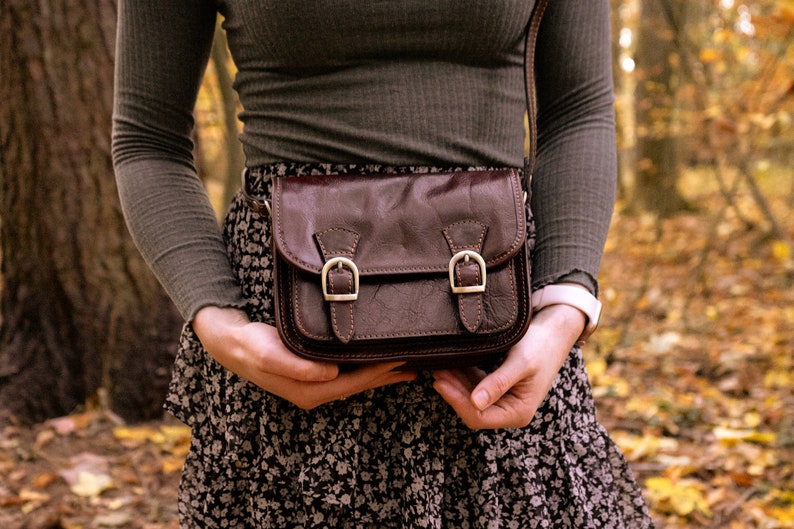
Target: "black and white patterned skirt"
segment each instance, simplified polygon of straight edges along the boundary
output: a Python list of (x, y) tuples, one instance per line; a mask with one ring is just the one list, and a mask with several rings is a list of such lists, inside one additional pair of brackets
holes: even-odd
[[(193, 428), (192, 447), (185, 464), (179, 497), (181, 526), (187, 528), (504, 528), (644, 528), (652, 526), (642, 496), (620, 451), (596, 421), (594, 405), (580, 349), (574, 348), (532, 423), (527, 428), (474, 431), (467, 428), (434, 389), (432, 376), (422, 372), (416, 381), (381, 388), (305, 411), (237, 377), (212, 360), (187, 324), (183, 332), (166, 408)], [(250, 210), (238, 192), (223, 226), (229, 258), (249, 305), (250, 318), (273, 324), (272, 272), (269, 219)], [(250, 172), (251, 191), (268, 195), (271, 175), (392, 172), (396, 169), (376, 165), (277, 164)], [(397, 169), (401, 172), (429, 170), (423, 167)]]

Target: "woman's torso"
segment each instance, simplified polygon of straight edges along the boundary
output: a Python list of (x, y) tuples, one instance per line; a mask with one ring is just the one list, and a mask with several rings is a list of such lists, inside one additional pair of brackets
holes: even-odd
[(395, 164), (486, 164), (519, 166), (522, 162), (524, 137), (523, 34), (534, 2), (526, 0), (504, 0), (476, 2), (410, 0), (404, 2), (341, 0), (335, 2), (218, 0), (219, 7), (238, 71), (235, 82), (244, 109), (240, 117), (246, 126), (242, 138), (249, 166), (286, 160), (347, 162), (373, 161)]

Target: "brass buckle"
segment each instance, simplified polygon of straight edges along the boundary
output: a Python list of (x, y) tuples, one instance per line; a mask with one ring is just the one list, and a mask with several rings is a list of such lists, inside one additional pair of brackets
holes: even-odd
[[(452, 293), (455, 294), (481, 293), (485, 291), (486, 283), (486, 265), (484, 260), (480, 254), (476, 252), (468, 250), (457, 252), (450, 260), (449, 265), (449, 277)], [(455, 286), (455, 267), (458, 262), (462, 260), (467, 264), (472, 258), (479, 266), (481, 274), (481, 282), (479, 285), (463, 286)]]
[[(353, 261), (344, 257), (335, 257), (328, 260), (323, 266), (321, 274), (321, 283), (324, 300), (334, 302), (353, 301), (357, 300), (359, 289), (359, 270)], [(328, 285), (327, 278), (329, 271), (335, 266), (340, 270), (344, 267), (349, 269), (353, 273), (354, 288), (354, 292), (347, 294), (330, 294), (327, 289)]]

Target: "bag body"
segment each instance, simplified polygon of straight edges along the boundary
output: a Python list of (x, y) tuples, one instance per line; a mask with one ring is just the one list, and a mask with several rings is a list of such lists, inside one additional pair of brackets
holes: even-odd
[(285, 345), (296, 354), (310, 359), (349, 364), (405, 360), (407, 368), (431, 368), (483, 364), (497, 359), (523, 336), (531, 318), (529, 245), (527, 241), (527, 212), (519, 169), (498, 169), (433, 173), (275, 177), (273, 184), (272, 209), (276, 323)]

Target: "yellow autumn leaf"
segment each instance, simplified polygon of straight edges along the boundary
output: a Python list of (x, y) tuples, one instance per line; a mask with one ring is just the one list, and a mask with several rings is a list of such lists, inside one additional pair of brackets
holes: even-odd
[(782, 502), (794, 507), (794, 490), (789, 490), (773, 489), (771, 492), (771, 496), (777, 501)]
[(776, 440), (776, 435), (772, 432), (763, 432), (747, 429), (738, 429), (722, 427), (716, 427), (714, 430), (715, 437), (725, 446), (734, 446), (740, 442), (745, 442), (766, 445), (773, 444)]
[(600, 358), (596, 358), (590, 361), (589, 361), (587, 366), (590, 377), (594, 379), (604, 375), (606, 373), (607, 365), (606, 361)]
[(710, 516), (711, 512), (707, 502), (701, 490), (690, 482), (684, 481), (678, 482), (662, 477), (654, 477), (646, 480), (645, 486), (652, 501), (656, 508), (661, 512), (685, 517), (697, 512)]
[(164, 474), (168, 474), (181, 471), (183, 467), (184, 462), (184, 458), (178, 457), (164, 457), (162, 461), (162, 471)]
[(790, 527), (794, 526), (794, 506), (790, 506), (788, 507), (770, 507), (766, 509), (766, 514), (778, 522), (785, 524), (779, 527)]
[(762, 423), (762, 419), (761, 414), (756, 411), (749, 411), (744, 414), (743, 419), (744, 424), (749, 428), (756, 428)]
[(191, 436), (191, 428), (187, 426), (163, 426), (159, 429), (165, 437), (169, 440), (174, 441), (185, 440), (189, 440)]
[(794, 372), (790, 371), (770, 370), (766, 372), (764, 379), (764, 387), (771, 389), (780, 388), (788, 388), (794, 386)]
[(772, 251), (773, 255), (777, 260), (782, 261), (789, 261), (792, 257), (792, 253), (791, 249), (789, 245), (786, 241), (777, 240), (772, 243)]
[(647, 434), (640, 436), (633, 435), (620, 432), (616, 432), (612, 435), (615, 441), (624, 453), (624, 456), (631, 461), (636, 461), (651, 456), (657, 456), (660, 451), (674, 452), (678, 447), (678, 443), (675, 439)]
[[(746, 471), (748, 475), (755, 476), (763, 476), (768, 469), (775, 468), (780, 465), (780, 460), (776, 451), (771, 449), (762, 449), (754, 453), (752, 452), (748, 452), (747, 462), (749, 463)], [(747, 446), (755, 446), (753, 445), (744, 445)]]
[(694, 487), (690, 486), (685, 486), (677, 485), (674, 489), (670, 498), (670, 502), (675, 513), (681, 516), (687, 516), (697, 511), (709, 516), (712, 514), (705, 499), (701, 491)]
[(784, 525), (781, 527), (787, 527), (794, 526), (794, 491), (788, 490), (773, 489), (770, 493), (767, 505), (764, 510), (767, 515)]
[(776, 434), (773, 432), (766, 432), (754, 431), (745, 436), (744, 441), (758, 444), (767, 445), (771, 445), (775, 443), (777, 438)]
[(113, 431), (115, 438), (121, 441), (133, 441), (141, 443), (149, 441), (156, 442), (154, 443), (162, 442), (163, 437), (162, 433), (149, 427), (144, 426), (142, 427), (116, 427)]

